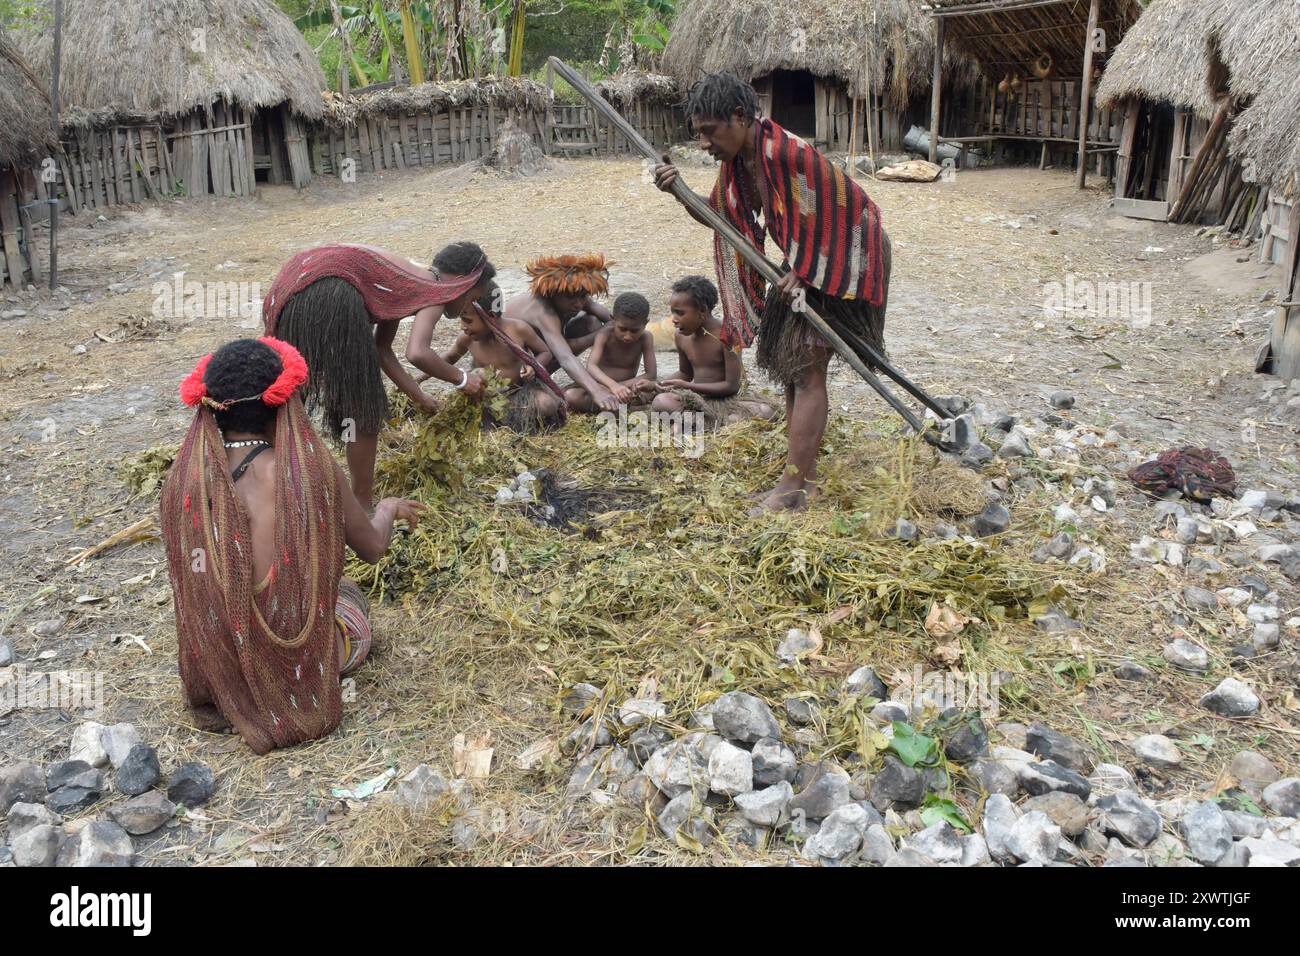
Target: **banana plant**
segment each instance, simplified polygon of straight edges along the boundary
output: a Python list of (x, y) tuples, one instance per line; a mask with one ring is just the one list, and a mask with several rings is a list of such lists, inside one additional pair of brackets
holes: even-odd
[(507, 72), (509, 76), (517, 77), (522, 75), (526, 17), (526, 0), (515, 0), (511, 21), (511, 40)]

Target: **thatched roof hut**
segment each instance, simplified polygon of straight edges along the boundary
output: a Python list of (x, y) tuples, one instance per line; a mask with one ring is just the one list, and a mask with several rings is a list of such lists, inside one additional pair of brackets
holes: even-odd
[(43, 84), (4, 33), (0, 30), (0, 166), (23, 167), (32, 164), (55, 148), (51, 124), (51, 106)]
[[(30, 279), (38, 279), (37, 264), (27, 224), (19, 214), (19, 206), (30, 199), (36, 182), (33, 172), (44, 158), (53, 155), (58, 148), (52, 129), (51, 105), (42, 83), (4, 32), (0, 29), (0, 233), (5, 239), (0, 245), (0, 286), (9, 283), (19, 287)], [(27, 237), (26, 256), (21, 252), (17, 238), (21, 234)]]
[(1289, 194), (1296, 192), (1300, 172), (1300, 6), (1269, 0), (1155, 0), (1112, 55), (1098, 92), (1100, 100), (1110, 106), (1131, 102), (1166, 103), (1209, 121), (1225, 93), (1245, 107), (1235, 117), (1227, 139), (1230, 152), (1241, 162), (1247, 182), (1267, 183)]
[(786, 0), (763, 0), (757, 3), (740, 0), (689, 0), (677, 15), (663, 58), (663, 67), (684, 89), (705, 73), (728, 70), (749, 81), (779, 71), (803, 71), (845, 84), (851, 97), (865, 97), (868, 79), (877, 93), (887, 89), (895, 105), (904, 105), (911, 93), (929, 88), (934, 28), (918, 0), (830, 0), (815, 4)]
[[(322, 117), (325, 79), (316, 57), (304, 37), (272, 0), (83, 0), (64, 0), (60, 76), (61, 118), (74, 181), (70, 185), (78, 204), (92, 206), (135, 201), (181, 190), (191, 195), (251, 196), (259, 182), (305, 184), (311, 174), (300, 123)], [(32, 18), (16, 26), (29, 59), (48, 62), (52, 40), (50, 0), (34, 0)], [(97, 158), (106, 151), (113, 156), (106, 169), (97, 165)]]
[[(1099, 92), (1105, 103), (1125, 106), (1127, 117), (1117, 174), (1117, 208), (1150, 218), (1217, 223), (1260, 241), (1260, 259), (1284, 267), (1283, 301), (1294, 302), (1300, 295), (1300, 4), (1270, 0), (1155, 0), (1112, 56)], [(1289, 379), (1300, 375), (1300, 309), (1283, 304), (1274, 320), (1271, 341), (1257, 365)]]
[[(299, 116), (310, 119), (322, 116), (321, 92), (327, 84), (316, 57), (300, 32), (272, 0), (116, 0), (107, 4), (94, 0), (64, 0), (60, 92), (64, 115), (71, 125), (101, 126), (110, 123), (182, 115), (220, 101), (249, 111), (286, 104)], [(33, 61), (47, 62), (52, 38), (47, 19), (24, 28), (23, 49)]]
[[(1149, 184), (1119, 182), (1120, 197), (1173, 203), (1183, 185), (1184, 162), (1195, 153), (1212, 126), (1210, 121), (1221, 108), (1231, 113), (1223, 143), (1247, 183), (1266, 185), (1284, 195), (1294, 195), (1300, 182), (1300, 7), (1268, 0), (1156, 0), (1112, 55), (1099, 90), (1099, 100), (1110, 107), (1128, 106), (1135, 121), (1133, 158), (1155, 168)], [(1161, 124), (1172, 127), (1172, 137), (1159, 136)], [(1149, 161), (1145, 151), (1154, 149), (1162, 154)]]
[[(930, 88), (935, 29), (920, 0), (827, 0), (816, 4), (787, 0), (689, 0), (678, 14), (661, 63), (684, 90), (706, 73), (728, 70), (754, 84), (765, 112), (794, 130), (832, 148), (847, 148), (851, 139), (849, 125), (853, 102), (874, 97), (891, 118), (880, 124), (897, 130), (910, 104)], [(966, 85), (978, 76), (970, 59), (956, 55), (944, 59), (949, 80)], [(855, 141), (864, 142), (860, 131)]]
[(1143, 98), (1193, 110), (1207, 119), (1213, 113), (1214, 103), (1208, 84), (1210, 72), (1210, 49), (1207, 41), (1222, 2), (1209, 3), (1198, 0), (1156, 0), (1142, 15), (1111, 54), (1098, 89), (1098, 102), (1113, 109), (1129, 98)]

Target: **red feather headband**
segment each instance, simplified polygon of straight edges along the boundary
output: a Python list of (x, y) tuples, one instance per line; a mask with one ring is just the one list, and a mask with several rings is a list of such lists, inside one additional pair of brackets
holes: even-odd
[(180, 392), (183, 402), (192, 407), (203, 404), (215, 410), (222, 411), (237, 403), (258, 400), (271, 407), (283, 406), (299, 387), (308, 380), (307, 364), (298, 350), (288, 343), (268, 335), (257, 340), (278, 352), (282, 362), (282, 370), (277, 379), (260, 394), (219, 402), (209, 397), (205, 380), (205, 373), (213, 355), (209, 354), (201, 359), (191, 374), (181, 383)]

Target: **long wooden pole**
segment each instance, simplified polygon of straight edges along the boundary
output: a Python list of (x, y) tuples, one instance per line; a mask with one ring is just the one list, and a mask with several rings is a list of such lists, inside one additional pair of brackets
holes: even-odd
[[(61, 149), (60, 136), (60, 104), (59, 77), (61, 61), (61, 28), (62, 6), (61, 0), (53, 0), (53, 13), (54, 27), (51, 69), (52, 73), (51, 85), (52, 127), (53, 138), (56, 150)], [(57, 286), (58, 263), (57, 258), (58, 204), (57, 191), (51, 187), (47, 194), (51, 193), (49, 204), (50, 238), (49, 243), (49, 276), (48, 287), (52, 292)]]
[[(679, 175), (672, 185), (672, 192), (700, 221), (709, 225), (770, 283), (778, 283), (782, 276), (778, 269), (732, 226), (718, 215), (707, 202), (688, 187)], [(806, 301), (803, 305), (803, 314), (821, 337), (892, 407), (919, 433), (932, 443), (942, 447), (947, 447), (915, 414), (884, 386), (861, 359)], [(639, 134), (636, 129), (579, 74), (557, 57), (551, 56), (548, 61), (554, 70), (567, 81), (609, 122), (620, 130), (630, 143), (648, 159), (657, 163), (662, 161), (661, 154)], [(949, 413), (921, 388), (908, 380), (881, 355), (865, 343), (860, 343), (872, 362), (903, 388), (942, 418), (949, 418)]]
[(1079, 135), (1077, 181), (1078, 188), (1084, 189), (1086, 182), (1087, 137), (1090, 115), (1094, 45), (1094, 34), (1096, 30), (1099, 16), (1099, 0), (1091, 0), (1084, 49), (1083, 74), (1081, 81), (1081, 100), (1079, 114)]
[(936, 22), (935, 48), (932, 78), (932, 96), (931, 107), (929, 161), (936, 164), (938, 159), (941, 94), (942, 60), (946, 28), (946, 21), (940, 17)]

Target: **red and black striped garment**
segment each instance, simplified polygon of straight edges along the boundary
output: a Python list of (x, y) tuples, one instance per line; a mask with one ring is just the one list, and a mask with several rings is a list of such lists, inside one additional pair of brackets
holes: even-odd
[[(882, 304), (886, 292), (882, 251), (882, 227), (879, 207), (850, 176), (810, 145), (766, 117), (758, 121), (756, 149), (769, 192), (770, 214), (767, 230), (784, 253), (786, 264), (809, 286), (836, 298), (860, 300), (875, 307)], [(758, 317), (763, 311), (765, 284), (760, 274), (715, 236), (715, 257), (724, 316), (723, 342), (740, 349), (752, 342)], [(751, 208), (742, 159), (738, 156), (722, 166), (709, 202), (761, 252), (764, 248), (764, 231), (758, 220), (761, 210)]]

